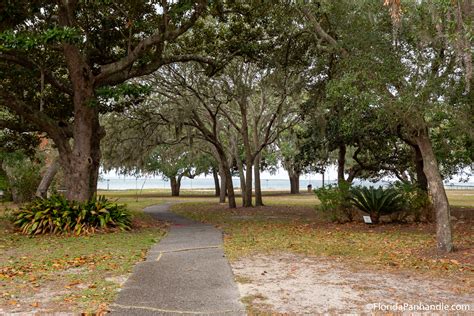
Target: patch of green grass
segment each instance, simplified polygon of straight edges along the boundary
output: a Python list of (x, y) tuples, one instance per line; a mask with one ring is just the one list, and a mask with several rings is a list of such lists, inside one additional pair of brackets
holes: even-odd
[(446, 190), (449, 202), (451, 206), (461, 207), (466, 208), (464, 207), (474, 208), (474, 190), (448, 190), (450, 189)]
[[(106, 279), (128, 274), (135, 263), (142, 260), (147, 249), (154, 243), (163, 237), (165, 231), (157, 227), (128, 232), (120, 232), (77, 237), (53, 236), (41, 236), (32, 238), (16, 234), (0, 235), (1, 241), (4, 246), (0, 255), (0, 278), (3, 284), (2, 289), (3, 295), (0, 299), (0, 306), (7, 306), (16, 301), (23, 305), (29, 299), (33, 304), (37, 301), (46, 308), (50, 308), (54, 311), (60, 311), (62, 306), (66, 311), (85, 312), (97, 311), (101, 303), (110, 303), (114, 298), (119, 285)], [(40, 292), (57, 293), (52, 296), (57, 302), (51, 301), (42, 303)]]
[(123, 191), (99, 191), (98, 194), (103, 195), (112, 200), (122, 204), (126, 204), (128, 209), (133, 212), (142, 213), (144, 208), (152, 205), (161, 204), (168, 202), (181, 202), (192, 201), (211, 202), (216, 201), (216, 197), (210, 195), (198, 194), (191, 195), (184, 191), (180, 197), (174, 197), (162, 190), (145, 190), (137, 195), (135, 190), (125, 190)]
[[(7, 209), (16, 207), (11, 204), (4, 204), (0, 209), (0, 281), (1, 285), (0, 307), (7, 311), (16, 309), (29, 312), (33, 308), (44, 308), (53, 311), (95, 311), (105, 308), (104, 303), (113, 301), (119, 285), (113, 280), (130, 272), (134, 264), (142, 259), (147, 249), (164, 235), (164, 229), (156, 225), (149, 215), (142, 212), (144, 207), (171, 201), (186, 203), (173, 206), (173, 210), (192, 219), (213, 224), (223, 229), (225, 233), (225, 252), (231, 260), (256, 253), (291, 252), (341, 258), (371, 266), (393, 266), (426, 271), (435, 270), (444, 273), (458, 272), (472, 276), (473, 267), (464, 262), (462, 255), (455, 258), (437, 258), (430, 255), (435, 246), (433, 225), (406, 226), (392, 225), (369, 227), (362, 224), (330, 224), (322, 221), (313, 208), (319, 203), (314, 194), (308, 193), (294, 196), (277, 192), (264, 192), (264, 203), (269, 206), (258, 208), (229, 210), (226, 205), (220, 205), (210, 191), (185, 190), (180, 197), (171, 197), (166, 190), (145, 190), (138, 192), (130, 191), (103, 191), (98, 193), (126, 204), (141, 228), (131, 231), (80, 237), (52, 236), (27, 237), (14, 232)], [(454, 232), (456, 246), (466, 250), (465, 258), (469, 258), (474, 242), (472, 228)], [(474, 191), (448, 191), (448, 197), (454, 206), (474, 207)], [(236, 203), (242, 203), (239, 197)]]
[(264, 194), (263, 201), (264, 199), (264, 204), (269, 205), (276, 205), (274, 206), (280, 205), (303, 206), (310, 206), (312, 207), (321, 203), (316, 197), (314, 193), (301, 193), (303, 194), (296, 195), (284, 194), (276, 196), (265, 196)]
[[(313, 207), (301, 206), (269, 206), (261, 208), (228, 210), (225, 206), (207, 203), (188, 203), (173, 206), (172, 211), (195, 220), (212, 224), (223, 229), (225, 233), (225, 250), (227, 257), (231, 260), (260, 253), (290, 252), (313, 256), (321, 256), (345, 259), (358, 264), (383, 267), (394, 267), (428, 272), (433, 271), (444, 273), (452, 272), (472, 275), (474, 268), (469, 258), (464, 256), (440, 258), (433, 254), (436, 244), (433, 224), (409, 224), (405, 225), (391, 224), (368, 226), (362, 223), (334, 224), (325, 222), (319, 218)], [(455, 245), (462, 249), (474, 249), (474, 231), (467, 226), (455, 231)]]
[(3, 211), (0, 215), (0, 283), (2, 283), (0, 301), (0, 307), (5, 310), (18, 310), (27, 312), (35, 308), (53, 312), (61, 311), (70, 312), (96, 312), (104, 309), (107, 304), (113, 301), (120, 285), (113, 280), (121, 277), (125, 278), (135, 264), (143, 259), (150, 246), (161, 239), (165, 233), (164, 228), (142, 211), (142, 207), (162, 202), (162, 200), (154, 198), (136, 200), (123, 198), (134, 216), (134, 222), (140, 225), (130, 232), (118, 232), (85, 236), (57, 236), (51, 235), (32, 237), (22, 235), (15, 231), (8, 212)]
[(135, 192), (125, 191), (99, 192), (98, 195), (105, 195), (118, 203), (126, 204), (133, 216), (133, 223), (139, 226), (128, 232), (119, 232), (86, 236), (45, 236), (29, 237), (19, 234), (11, 224), (10, 210), (18, 206), (5, 202), (0, 209), (0, 283), (2, 283), (0, 301), (0, 308), (9, 311), (16, 310), (28, 312), (35, 308), (53, 312), (96, 312), (102, 310), (115, 298), (119, 284), (113, 280), (126, 276), (137, 262), (142, 260), (149, 247), (164, 236), (165, 230), (154, 221), (151, 216), (143, 212), (144, 207), (171, 201), (191, 200), (204, 201), (216, 200), (215, 198), (204, 195), (173, 198), (162, 192), (150, 191), (137, 196)]

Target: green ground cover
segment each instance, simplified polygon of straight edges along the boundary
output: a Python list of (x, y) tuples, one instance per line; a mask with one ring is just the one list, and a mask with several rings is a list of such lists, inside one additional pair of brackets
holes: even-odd
[(89, 236), (40, 236), (30, 237), (19, 234), (11, 225), (9, 211), (3, 211), (0, 217), (0, 290), (0, 312), (42, 310), (76, 312), (99, 312), (106, 309), (107, 304), (113, 301), (121, 283), (137, 262), (143, 260), (148, 248), (163, 237), (166, 231), (162, 224), (158, 223), (142, 212), (141, 202), (128, 201), (128, 205), (134, 215), (134, 230), (125, 232), (101, 233)]
[[(134, 218), (134, 229), (129, 232), (118, 232), (88, 236), (46, 236), (28, 237), (20, 234), (11, 226), (10, 213), (17, 205), (3, 203), (0, 212), (0, 312), (44, 310), (57, 311), (94, 312), (106, 310), (107, 304), (113, 301), (120, 285), (137, 262), (143, 259), (150, 246), (166, 234), (166, 226), (155, 221), (142, 211), (144, 207), (167, 202), (183, 202), (172, 207), (173, 211), (196, 220), (213, 224), (223, 229), (225, 234), (225, 250), (229, 258), (233, 260), (256, 253), (291, 252), (315, 256), (337, 258), (351, 264), (363, 264), (373, 268), (414, 270), (424, 273), (433, 273), (457, 278), (468, 286), (474, 286), (474, 236), (472, 220), (454, 224), (455, 243), (459, 251), (445, 257), (438, 257), (433, 251), (435, 247), (434, 224), (388, 224), (370, 227), (360, 223), (336, 224), (325, 222), (314, 209), (318, 202), (313, 194), (290, 195), (279, 192), (266, 192), (264, 201), (267, 206), (259, 208), (229, 210), (225, 204), (219, 204), (209, 191), (184, 191), (182, 197), (172, 198), (166, 190), (146, 190), (139, 192), (129, 191), (98, 192), (120, 203), (126, 203)], [(448, 191), (452, 205), (467, 212), (474, 212), (474, 191)]]

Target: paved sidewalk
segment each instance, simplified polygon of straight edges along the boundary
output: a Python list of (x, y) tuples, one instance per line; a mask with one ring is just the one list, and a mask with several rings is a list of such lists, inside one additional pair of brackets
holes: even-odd
[(124, 285), (115, 304), (111, 305), (112, 315), (245, 315), (245, 308), (241, 302), (238, 290), (233, 278), (232, 271), (224, 255), (223, 248), (222, 232), (212, 226), (194, 222), (168, 211), (170, 204), (147, 207), (145, 211), (160, 220), (164, 220), (172, 223), (168, 235), (149, 250), (147, 260), (137, 264), (131, 276)]

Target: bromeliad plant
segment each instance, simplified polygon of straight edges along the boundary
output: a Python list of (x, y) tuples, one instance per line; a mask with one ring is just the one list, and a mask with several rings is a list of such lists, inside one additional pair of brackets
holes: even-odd
[(381, 215), (388, 215), (402, 210), (403, 206), (403, 199), (397, 190), (390, 188), (385, 188), (380, 187), (376, 188), (372, 187), (354, 187), (351, 191), (351, 200), (353, 205), (362, 211), (370, 215), (373, 223), (378, 223)]
[(59, 195), (55, 195), (47, 199), (37, 199), (20, 209), (15, 215), (14, 224), (19, 227), (24, 234), (34, 235), (51, 233), (56, 234), (64, 234), (73, 233), (78, 235), (92, 233), (98, 230), (104, 230), (115, 228), (122, 230), (128, 230), (131, 226), (131, 216), (124, 206), (108, 201), (105, 197), (101, 196), (82, 203), (75, 201), (70, 201)]

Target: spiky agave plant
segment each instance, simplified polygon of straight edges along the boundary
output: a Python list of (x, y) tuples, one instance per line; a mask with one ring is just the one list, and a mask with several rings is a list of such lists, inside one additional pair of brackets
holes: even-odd
[(353, 205), (362, 211), (370, 215), (373, 223), (378, 223), (381, 216), (391, 214), (399, 211), (402, 209), (403, 201), (402, 196), (393, 188), (385, 188), (380, 187), (376, 188), (372, 187), (354, 187), (351, 191), (351, 201)]

